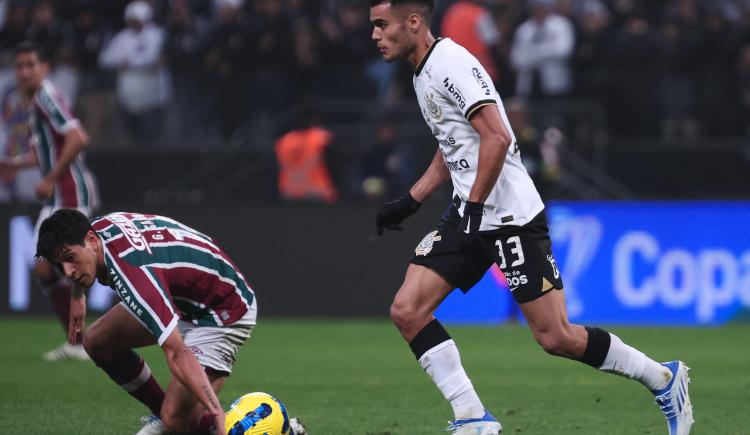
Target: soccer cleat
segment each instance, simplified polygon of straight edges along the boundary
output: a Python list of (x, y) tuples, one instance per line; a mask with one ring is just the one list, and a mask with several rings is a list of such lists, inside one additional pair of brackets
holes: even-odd
[(66, 342), (54, 349), (43, 354), (42, 358), (48, 361), (77, 360), (84, 361), (88, 361), (91, 359), (81, 344), (76, 345), (72, 345)]
[(482, 418), (472, 419), (463, 419), (452, 421), (446, 429), (454, 435), (499, 435), (502, 431), (502, 426), (489, 412), (485, 412), (485, 414)]
[(655, 401), (665, 415), (668, 425), (669, 435), (688, 435), (694, 422), (691, 403), (688, 392), (688, 385), (690, 382), (688, 375), (689, 368), (681, 361), (672, 361), (661, 364), (670, 370), (672, 374), (672, 378), (667, 386), (660, 390), (652, 391), (656, 397)]
[(135, 435), (161, 435), (166, 433), (162, 422), (159, 417), (153, 415), (145, 416), (140, 419), (142, 427)]
[(308, 433), (306, 429), (299, 418), (295, 417), (291, 417), (289, 421), (290, 427), (292, 431), (291, 435), (308, 435)]

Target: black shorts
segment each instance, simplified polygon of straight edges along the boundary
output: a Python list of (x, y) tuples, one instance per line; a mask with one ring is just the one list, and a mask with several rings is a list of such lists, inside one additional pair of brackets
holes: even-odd
[(518, 303), (528, 302), (536, 299), (552, 289), (561, 290), (563, 286), (561, 276), (552, 252), (545, 214), (543, 210), (528, 223), (522, 226), (505, 226), (496, 230), (481, 232), (478, 238), (471, 239), (449, 220), (444, 220), (419, 243), (410, 262), (430, 268), (442, 276), (450, 284), (466, 293), (482, 278), (494, 261), (503, 272), (514, 297)]

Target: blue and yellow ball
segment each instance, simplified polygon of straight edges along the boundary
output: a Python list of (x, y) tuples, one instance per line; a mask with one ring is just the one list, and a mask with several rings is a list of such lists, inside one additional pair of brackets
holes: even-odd
[(287, 435), (291, 433), (289, 419), (286, 409), (282, 402), (269, 394), (260, 392), (246, 394), (239, 398), (231, 405), (229, 410), (226, 414), (225, 426), (227, 431), (227, 435)]

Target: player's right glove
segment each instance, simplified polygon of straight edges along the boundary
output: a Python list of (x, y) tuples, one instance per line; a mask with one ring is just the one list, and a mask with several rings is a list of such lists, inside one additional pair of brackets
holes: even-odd
[(402, 230), (401, 224), (403, 220), (417, 212), (421, 204), (412, 197), (410, 193), (407, 194), (396, 200), (385, 203), (380, 209), (376, 216), (376, 231), (379, 236), (383, 236), (383, 229), (394, 230)]

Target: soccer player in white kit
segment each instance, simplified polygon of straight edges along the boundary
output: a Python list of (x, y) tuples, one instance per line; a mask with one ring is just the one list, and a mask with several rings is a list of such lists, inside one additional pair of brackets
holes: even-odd
[(687, 367), (681, 360), (660, 364), (602, 329), (570, 324), (567, 319), (562, 281), (552, 253), (543, 202), (521, 162), (520, 153), (499, 96), (483, 67), (467, 50), (449, 39), (435, 39), (429, 29), (433, 0), (372, 0), (370, 14), (373, 30), (372, 37), (386, 62), (403, 58), (414, 67), (413, 83), (422, 114), (438, 143), (438, 150), (426, 171), (403, 197), (383, 205), (376, 217), (377, 234), (382, 235), (383, 229), (400, 230), (402, 221), (417, 211), (420, 205), (446, 181), (451, 180), (454, 190), (452, 204), (440, 222), (418, 245), (390, 309), (392, 319), (424, 369), (450, 403), (455, 415), (448, 429), (455, 434), (493, 435), (502, 432), (501, 424), (486, 410), (462, 366), (456, 344), (432, 313), (455, 287), (467, 292), (495, 261), (501, 268), (537, 342), (550, 354), (580, 361), (601, 370), (638, 380), (652, 392), (666, 417), (670, 435), (688, 434), (693, 421), (691, 404), (688, 395)]

